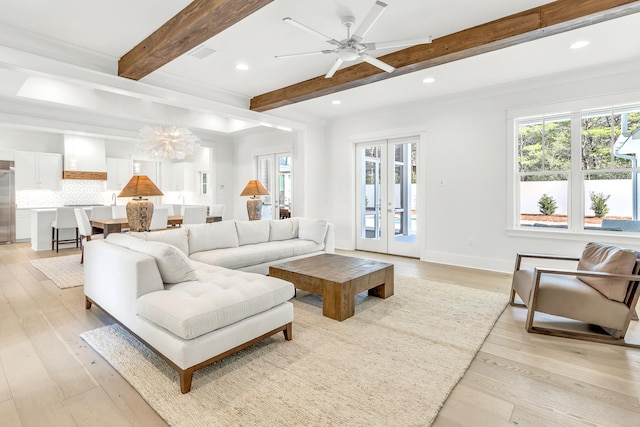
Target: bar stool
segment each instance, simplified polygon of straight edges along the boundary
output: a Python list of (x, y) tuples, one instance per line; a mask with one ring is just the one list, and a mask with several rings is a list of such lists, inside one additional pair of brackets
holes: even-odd
[[(51, 225), (52, 229), (52, 251), (55, 247), (56, 252), (59, 252), (59, 243), (71, 243), (75, 242), (77, 248), (79, 245), (78, 228), (73, 208), (61, 207), (56, 208), (56, 215), (54, 220)], [(59, 235), (60, 229), (75, 229), (75, 239), (68, 239), (60, 240)]]

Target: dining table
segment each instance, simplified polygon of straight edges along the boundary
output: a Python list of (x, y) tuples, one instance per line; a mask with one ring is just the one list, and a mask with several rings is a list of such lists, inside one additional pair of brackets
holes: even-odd
[[(116, 219), (102, 219), (90, 220), (94, 233), (98, 234), (98, 233), (102, 232), (105, 238), (111, 233), (119, 233), (129, 228), (128, 218), (118, 218)], [(176, 227), (182, 225), (183, 219), (183, 215), (172, 215), (168, 217), (167, 224), (167, 228)], [(215, 216), (206, 216), (206, 222), (208, 223), (221, 221), (223, 217)]]

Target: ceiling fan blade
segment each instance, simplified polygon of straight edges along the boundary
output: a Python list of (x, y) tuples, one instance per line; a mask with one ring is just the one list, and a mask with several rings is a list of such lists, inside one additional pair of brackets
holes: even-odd
[(372, 27), (381, 15), (387, 6), (387, 4), (377, 0), (367, 15), (358, 28), (354, 33), (352, 37), (358, 42), (363, 39), (368, 32)]
[(325, 54), (336, 53), (336, 51), (334, 50), (322, 50), (320, 51), (316, 51), (300, 53), (290, 54), (280, 55), (276, 55), (275, 58), (279, 59), (283, 59), (301, 56), (308, 56), (321, 54)]
[(333, 44), (340, 47), (340, 42), (317, 31), (289, 17), (284, 17), (283, 21), (293, 25), (298, 28), (303, 30), (317, 37), (321, 38), (328, 43)]
[(386, 63), (368, 55), (365, 53), (360, 54), (360, 58), (366, 62), (379, 68), (389, 73), (393, 72), (395, 69), (394, 67)]
[(429, 37), (407, 40), (403, 40), (382, 42), (368, 43), (363, 43), (362, 45), (366, 46), (368, 52), (369, 51), (385, 49), (412, 46), (423, 44), (428, 44), (432, 42), (432, 36), (427, 36)]
[(331, 68), (327, 73), (325, 76), (325, 78), (331, 78), (335, 73), (344, 61), (342, 59), (338, 58), (334, 63)]

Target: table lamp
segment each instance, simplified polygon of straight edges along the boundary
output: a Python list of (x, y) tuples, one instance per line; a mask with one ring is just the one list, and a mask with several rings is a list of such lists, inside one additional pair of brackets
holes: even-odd
[(154, 206), (152, 202), (147, 199), (143, 199), (143, 197), (152, 196), (162, 196), (163, 194), (157, 186), (152, 182), (148, 176), (140, 175), (135, 175), (129, 181), (117, 197), (135, 197), (127, 203), (126, 208), (127, 218), (130, 231), (148, 231), (151, 222)]
[(251, 196), (247, 201), (247, 209), (249, 220), (261, 220), (261, 213), (263, 202), (258, 196), (267, 196), (270, 194), (260, 182), (259, 180), (255, 179), (249, 181), (240, 195), (241, 196)]

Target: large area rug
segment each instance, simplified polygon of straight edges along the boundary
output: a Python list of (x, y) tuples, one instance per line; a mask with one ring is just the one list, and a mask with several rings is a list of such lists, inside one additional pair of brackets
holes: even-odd
[(79, 286), (83, 286), (83, 267), (80, 263), (80, 254), (75, 255), (61, 256), (47, 258), (35, 259), (31, 260), (32, 265), (39, 270), (57, 286), (61, 289)]
[(300, 291), (292, 301), (295, 307), (293, 340), (288, 342), (279, 334), (195, 373), (191, 393), (180, 394), (178, 375), (163, 361), (117, 325), (110, 325), (83, 333), (82, 338), (107, 360), (142, 396), (158, 414), (173, 426), (427, 426), (431, 424), (449, 394), (467, 369), (507, 302), (507, 296), (465, 287), (397, 276), (394, 296), (385, 300), (358, 294), (355, 316), (340, 322), (321, 316), (321, 297)]

